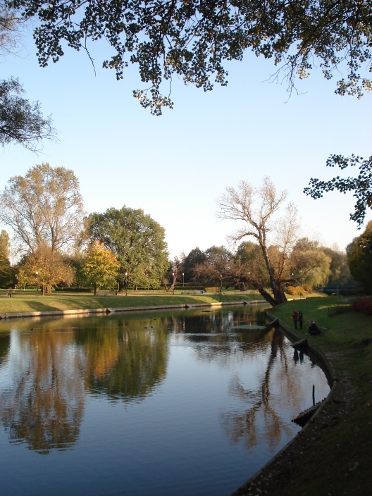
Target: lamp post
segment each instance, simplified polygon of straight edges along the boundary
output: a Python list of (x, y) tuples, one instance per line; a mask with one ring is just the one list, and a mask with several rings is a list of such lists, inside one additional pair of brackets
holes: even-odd
[(172, 285), (173, 291), (172, 292), (174, 296), (174, 289), (175, 281), (174, 277), (175, 275), (173, 271), (172, 273), (173, 280)]
[(182, 274), (182, 284), (184, 288), (184, 271)]
[(36, 296), (37, 295), (38, 297), (38, 287), (39, 283), (38, 280), (38, 271), (35, 272), (37, 279)]
[(222, 294), (222, 280), (223, 276), (221, 274), (220, 276), (220, 291)]
[(128, 274), (129, 273), (125, 272), (125, 283), (126, 293), (126, 297), (128, 294)]

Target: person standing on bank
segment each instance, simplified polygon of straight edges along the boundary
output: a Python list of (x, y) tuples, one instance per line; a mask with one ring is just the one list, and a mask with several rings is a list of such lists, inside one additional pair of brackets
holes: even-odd
[(294, 325), (294, 328), (297, 329), (298, 314), (297, 310), (294, 309), (292, 313), (292, 317)]
[(300, 310), (298, 314), (298, 320), (300, 328), (301, 329), (303, 329), (303, 312)]

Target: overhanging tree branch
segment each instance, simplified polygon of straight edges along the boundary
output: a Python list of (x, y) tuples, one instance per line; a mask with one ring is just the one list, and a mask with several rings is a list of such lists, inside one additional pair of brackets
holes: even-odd
[(295, 77), (305, 78), (313, 68), (313, 60), (318, 60), (325, 77), (329, 79), (342, 63), (345, 67), (348, 76), (338, 81), (336, 93), (360, 96), (372, 87), (371, 78), (363, 76), (360, 70), (370, 70), (372, 53), (370, 41), (370, 27), (372, 23), (370, 0), (353, 1), (305, 0), (288, 1), (236, 0), (232, 1), (198, 0), (147, 0), (89, 0), (78, 2), (74, 0), (57, 0), (52, 3), (38, 0), (8, 0), (8, 4), (18, 9), (23, 20), (37, 19), (38, 24), (34, 32), (40, 66), (46, 66), (50, 60), (57, 62), (64, 54), (63, 43), (77, 50), (84, 48), (87, 39), (94, 41), (105, 38), (116, 53), (110, 59), (103, 62), (104, 67), (114, 69), (117, 79), (122, 79), (124, 71), (130, 64), (136, 64), (142, 81), (150, 90), (137, 89), (133, 94), (144, 107), (149, 107), (153, 114), (160, 115), (164, 106), (172, 107), (171, 98), (162, 95), (162, 83), (170, 80), (173, 74), (181, 76), (186, 84), (192, 83), (206, 91), (212, 90), (214, 82), (226, 86), (228, 73), (224, 66), (225, 62), (242, 59), (248, 49), (256, 55), (272, 59), (288, 78), (290, 90), (295, 85)]
[(39, 102), (31, 103), (23, 97), (24, 91), (18, 80), (13, 78), (6, 80), (0, 81), (0, 144), (5, 145), (13, 142), (20, 144), (25, 148), (31, 151), (36, 152), (40, 150), (41, 141), (45, 139), (52, 140), (56, 140), (56, 136), (51, 117), (43, 117)]
[(328, 181), (323, 181), (316, 178), (310, 178), (309, 187), (304, 189), (304, 193), (315, 199), (322, 198), (325, 192), (337, 190), (342, 193), (352, 192), (356, 200), (354, 207), (354, 211), (350, 216), (351, 220), (357, 223), (360, 229), (365, 219), (367, 208), (372, 208), (372, 156), (367, 159), (353, 155), (349, 158), (339, 155), (331, 155), (325, 164), (329, 167), (333, 167), (337, 166), (342, 170), (348, 167), (357, 167), (359, 170), (357, 177), (352, 177), (342, 178), (338, 176)]

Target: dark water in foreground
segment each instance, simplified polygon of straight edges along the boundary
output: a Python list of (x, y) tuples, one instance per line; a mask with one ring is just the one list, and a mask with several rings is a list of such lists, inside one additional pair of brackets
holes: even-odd
[(262, 466), (298, 432), (299, 428), (291, 420), (312, 404), (312, 385), (316, 386), (316, 402), (328, 394), (329, 388), (323, 372), (305, 356), (295, 355), (288, 341), (278, 331), (257, 329), (255, 313), (249, 306), (217, 311), (208, 311), (146, 314), (8, 322), (0, 324), (0, 491), (3, 496), (16, 495), (229, 495)]

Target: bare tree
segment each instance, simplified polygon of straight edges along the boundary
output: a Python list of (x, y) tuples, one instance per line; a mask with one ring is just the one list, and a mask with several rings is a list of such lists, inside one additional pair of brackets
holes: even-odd
[(288, 257), (292, 248), (296, 241), (299, 228), (297, 220), (297, 208), (292, 204), (287, 205), (285, 214), (283, 218), (277, 219), (274, 216), (286, 200), (287, 191), (278, 192), (269, 177), (265, 177), (260, 188), (254, 188), (247, 182), (241, 181), (236, 189), (232, 187), (226, 187), (226, 193), (219, 199), (219, 217), (223, 219), (229, 219), (241, 221), (241, 228), (231, 237), (236, 243), (247, 237), (253, 237), (260, 246), (268, 274), (272, 295), (264, 289), (262, 281), (250, 276), (250, 282), (264, 297), (270, 304), (276, 305), (286, 301), (283, 285), (291, 280), (287, 265)]
[(0, 57), (6, 56), (8, 54), (12, 53), (17, 46), (19, 41), (20, 35), (20, 25), (19, 20), (16, 15), (16, 10), (8, 7), (4, 1), (5, 0), (0, 0)]

